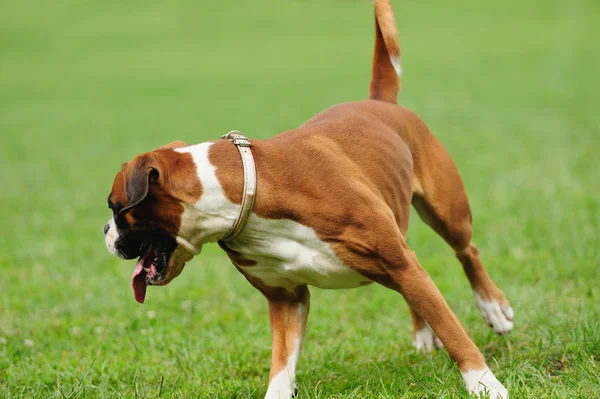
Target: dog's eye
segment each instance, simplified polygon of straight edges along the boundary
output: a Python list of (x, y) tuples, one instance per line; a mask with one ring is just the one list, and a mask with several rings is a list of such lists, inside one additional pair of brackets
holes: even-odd
[(113, 214), (113, 218), (117, 219), (116, 218), (117, 214), (118, 216), (118, 211), (116, 207), (114, 206), (110, 206), (113, 204), (109, 204), (109, 208), (112, 212)]
[(126, 229), (130, 227), (129, 224), (123, 215), (120, 214), (117, 209), (113, 209), (113, 218), (117, 227), (118, 228), (122, 230)]
[(122, 207), (121, 205), (117, 203), (118, 204), (113, 203), (109, 198), (108, 201), (108, 206), (113, 212), (113, 214), (117, 213)]

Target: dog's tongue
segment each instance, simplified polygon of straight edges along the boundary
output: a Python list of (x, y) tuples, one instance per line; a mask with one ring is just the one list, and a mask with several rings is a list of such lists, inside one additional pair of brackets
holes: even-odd
[(140, 258), (136, 264), (135, 269), (132, 276), (132, 286), (134, 293), (135, 298), (138, 303), (143, 303), (145, 299), (147, 286), (146, 279), (147, 272), (144, 269), (144, 264), (145, 258), (149, 256), (148, 254), (144, 257)]

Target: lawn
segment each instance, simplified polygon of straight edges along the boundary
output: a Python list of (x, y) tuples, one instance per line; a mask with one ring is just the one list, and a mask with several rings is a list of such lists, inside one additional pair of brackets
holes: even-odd
[[(367, 96), (373, 37), (371, 1), (235, 1), (231, 2), (173, 1), (0, 1), (0, 398), (261, 398), (266, 391), (270, 357), (270, 338), (265, 299), (241, 277), (217, 246), (208, 246), (169, 287), (149, 289), (145, 305), (136, 304), (129, 284), (134, 262), (117, 261), (105, 248), (101, 229), (111, 214), (105, 205), (112, 181), (122, 162), (137, 154), (178, 139), (191, 143), (214, 139), (234, 128), (253, 138), (265, 138), (294, 127), (329, 105)], [(414, 215), (408, 240), (500, 380), (511, 390), (511, 398), (600, 398), (600, 125), (598, 116), (600, 84), (600, 4), (595, 0), (516, 0), (435, 2), (394, 1), (403, 54), (404, 83), (399, 102), (417, 112), (449, 150), (463, 175), (473, 210), (476, 242), (490, 274), (506, 294), (516, 312), (515, 329), (509, 336), (497, 336), (481, 321), (467, 281), (451, 250)], [(360, 289), (339, 291), (312, 290), (312, 309), (298, 373), (300, 398), (466, 398), (460, 374), (443, 350), (431, 355), (416, 354), (412, 347), (409, 310), (399, 294), (374, 285)]]

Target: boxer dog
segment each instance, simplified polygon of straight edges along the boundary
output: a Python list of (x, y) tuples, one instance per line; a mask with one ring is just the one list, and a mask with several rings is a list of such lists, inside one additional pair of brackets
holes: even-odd
[(453, 248), (472, 286), (477, 306), (488, 324), (499, 334), (509, 333), (513, 326), (513, 309), (486, 272), (472, 238), (471, 214), (463, 183), (449, 154), (415, 113), (396, 104), (400, 83), (400, 49), (390, 0), (375, 0), (376, 34), (369, 99), (336, 105), (323, 111), (299, 127), (266, 140), (249, 140), (236, 134), (226, 137), (234, 140), (217, 140), (194, 145), (177, 142), (137, 156), (123, 165), (115, 179), (107, 203), (114, 214), (105, 227), (105, 242), (112, 255), (125, 259), (139, 258), (131, 280), (136, 300), (143, 303), (148, 285), (166, 285), (181, 273), (185, 265), (207, 242), (218, 242), (238, 271), (267, 298), (272, 338), (271, 370), (266, 398), (288, 399), (296, 395), (295, 373), (309, 311), (309, 285), (327, 289), (357, 288), (374, 282), (401, 293), (411, 308), (414, 346), (425, 351), (442, 345), (459, 367), (468, 391), (496, 398), (508, 399), (508, 392), (495, 376), (406, 242), (411, 203), (423, 220)]

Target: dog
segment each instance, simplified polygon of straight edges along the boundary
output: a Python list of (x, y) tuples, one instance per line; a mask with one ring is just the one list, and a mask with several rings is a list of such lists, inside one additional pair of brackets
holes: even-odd
[(376, 34), (369, 99), (336, 105), (319, 113), (299, 127), (265, 140), (250, 140), (235, 132), (220, 140), (191, 145), (179, 141), (137, 156), (122, 166), (115, 179), (107, 202), (114, 215), (104, 227), (106, 245), (112, 254), (123, 259), (138, 259), (131, 281), (136, 300), (143, 303), (148, 285), (166, 285), (181, 273), (186, 263), (199, 253), (204, 243), (217, 242), (245, 278), (267, 298), (272, 338), (271, 369), (266, 399), (291, 399), (296, 393), (295, 373), (309, 311), (309, 285), (326, 289), (352, 288), (376, 283), (401, 293), (410, 306), (413, 326), (413, 343), (417, 349), (429, 351), (443, 345), (460, 370), (468, 392), (507, 399), (508, 392), (486, 365), (483, 355), (473, 343), (406, 242), (411, 203), (423, 220), (453, 248), (467, 275), (483, 318), (497, 333), (506, 334), (513, 328), (513, 309), (486, 272), (472, 238), (471, 212), (463, 184), (450, 155), (416, 114), (396, 104), (400, 85), (400, 50), (391, 0), (374, 0)]

